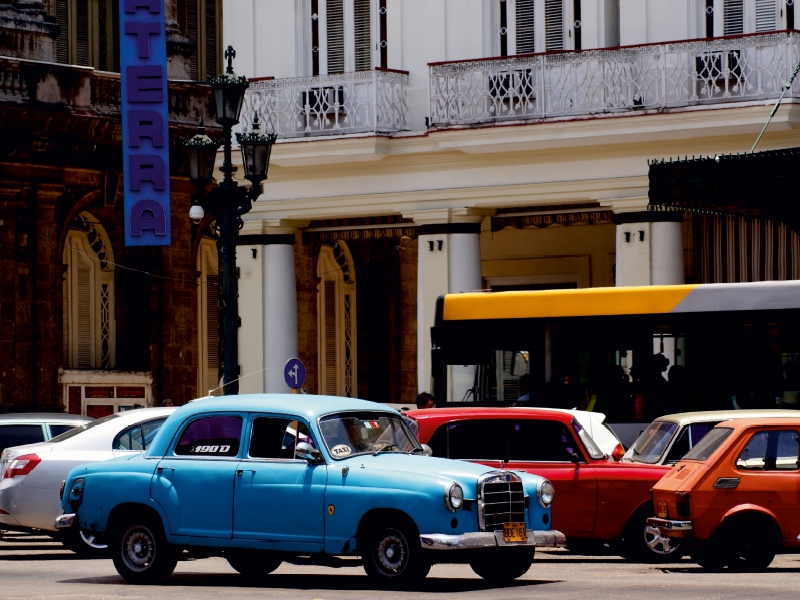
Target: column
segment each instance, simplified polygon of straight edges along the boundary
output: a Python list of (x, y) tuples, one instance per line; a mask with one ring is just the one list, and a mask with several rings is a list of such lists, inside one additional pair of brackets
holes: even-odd
[(239, 350), (242, 375), (250, 375), (240, 380), (240, 393), (289, 393), (290, 389), (285, 382), (283, 375), (283, 367), (289, 359), (298, 356), (297, 298), (294, 251), (296, 224), (284, 221), (246, 223), (239, 237), (237, 253), (240, 273), (239, 287), (240, 293), (240, 313), (242, 320), (239, 336)]
[[(195, 50), (194, 46), (181, 30), (178, 20), (178, 0), (165, 0), (165, 24), (167, 51), (168, 79), (191, 80), (189, 58)], [(197, 48), (198, 52), (203, 50)]]
[[(485, 216), (494, 212), (478, 209), (465, 208), (461, 209), (440, 209), (404, 213), (404, 217), (413, 219), (418, 225), (418, 308), (417, 330), (418, 350), (418, 387), (420, 392), (431, 390), (431, 328), (434, 324), (436, 300), (442, 294), (481, 290), (482, 286), (480, 254), (480, 235), (481, 223)], [(461, 400), (473, 385), (475, 368), (454, 366), (449, 369), (447, 391), (447, 398), (437, 398), (437, 403)]]
[(684, 275), (682, 230), (682, 211), (647, 211), (648, 197), (601, 200), (602, 205), (611, 207), (614, 212), (614, 221), (616, 225), (616, 286), (672, 285), (683, 284), (685, 280)]

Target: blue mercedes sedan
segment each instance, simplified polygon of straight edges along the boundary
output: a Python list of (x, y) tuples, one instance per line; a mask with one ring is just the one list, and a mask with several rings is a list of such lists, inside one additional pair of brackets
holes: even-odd
[(399, 413), (380, 404), (348, 398), (303, 395), (268, 394), (199, 399), (180, 408), (171, 415), (143, 454), (73, 468), (62, 491), (63, 514), (56, 521), (57, 529), (78, 528), (88, 534), (105, 536), (117, 572), (131, 583), (157, 583), (169, 577), (182, 553), (197, 557), (222, 556), (242, 575), (259, 578), (277, 569), (282, 561), (335, 566), (343, 557), (360, 556), (366, 574), (387, 586), (399, 586), (423, 579), (435, 562), (463, 562), (484, 578), (505, 582), (524, 575), (531, 565), (536, 547), (564, 546), (564, 535), (549, 528), (553, 486), (544, 478), (520, 472), (490, 469), (477, 464), (430, 457), (412, 434)]

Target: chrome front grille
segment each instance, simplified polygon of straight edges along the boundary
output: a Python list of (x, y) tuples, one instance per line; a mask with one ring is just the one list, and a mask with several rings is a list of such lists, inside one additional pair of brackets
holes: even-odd
[(482, 531), (497, 531), (503, 529), (503, 524), (509, 522), (525, 522), (525, 508), (524, 489), (519, 477), (512, 473), (494, 473), (483, 476), (479, 481), (479, 523)]

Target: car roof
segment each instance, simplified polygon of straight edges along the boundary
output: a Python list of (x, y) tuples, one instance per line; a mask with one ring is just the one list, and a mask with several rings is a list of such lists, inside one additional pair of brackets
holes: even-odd
[(243, 394), (235, 396), (206, 397), (195, 400), (180, 408), (178, 412), (182, 415), (208, 411), (225, 411), (223, 410), (253, 412), (274, 411), (280, 413), (289, 413), (302, 415), (312, 419), (318, 416), (332, 412), (352, 410), (382, 410), (400, 414), (397, 410), (381, 403), (345, 397), (302, 394), (276, 394)]
[(37, 423), (60, 422), (76, 422), (81, 423), (93, 421), (94, 418), (85, 416), (63, 413), (6, 413), (0, 415), (0, 423), (14, 421), (14, 422)]
[(444, 407), (440, 408), (418, 409), (404, 413), (418, 420), (434, 419), (442, 420), (454, 417), (512, 418), (554, 418), (564, 421), (569, 421), (573, 415), (569, 412), (552, 409), (533, 407)]
[[(800, 414), (796, 414), (793, 418), (748, 418), (723, 421), (717, 425), (720, 427), (742, 429), (757, 426), (791, 426), (795, 427), (800, 426)], [(786, 411), (789, 412), (798, 412), (796, 411)]]
[(682, 426), (686, 424), (713, 421), (722, 421), (734, 419), (759, 418), (798, 418), (800, 414), (797, 410), (772, 409), (745, 409), (741, 410), (701, 411), (694, 412), (678, 413), (659, 417), (654, 421), (667, 421), (674, 422)]

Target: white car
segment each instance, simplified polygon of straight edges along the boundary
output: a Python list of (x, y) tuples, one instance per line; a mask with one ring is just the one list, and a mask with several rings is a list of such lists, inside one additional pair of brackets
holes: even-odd
[(134, 454), (144, 451), (166, 419), (176, 407), (136, 409), (118, 413), (84, 424), (45, 442), (7, 448), (0, 456), (0, 528), (21, 531), (41, 530), (50, 532), (68, 548), (83, 555), (106, 549), (102, 542), (79, 532), (65, 537), (57, 536), (54, 521), (63, 512), (60, 500), (60, 488), (68, 473), (78, 465)]
[(621, 459), (625, 451), (624, 447), (620, 440), (606, 422), (606, 415), (602, 413), (592, 412), (573, 409), (549, 409), (572, 414), (584, 429), (588, 432), (590, 436), (603, 453), (617, 461)]

